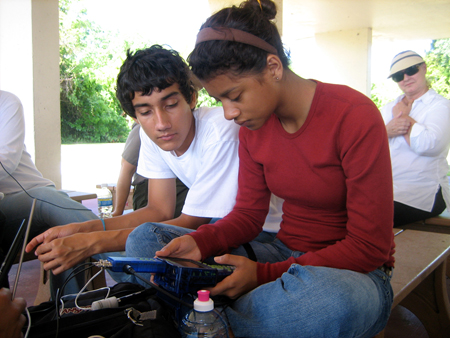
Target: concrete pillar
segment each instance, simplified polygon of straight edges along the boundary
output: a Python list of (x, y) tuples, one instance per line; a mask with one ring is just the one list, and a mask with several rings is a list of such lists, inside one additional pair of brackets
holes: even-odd
[(288, 46), (291, 50), (291, 54), (293, 62), (293, 70), (299, 75), (305, 78), (313, 78), (325, 82), (341, 84), (347, 85), (363, 93), (370, 97), (371, 81), (370, 73), (371, 65), (372, 30), (369, 28), (361, 28), (361, 29), (337, 31), (317, 34), (312, 38), (297, 40), (291, 40)]
[(61, 185), (61, 145), (60, 122), (59, 85), (59, 7), (58, 0), (0, 0), (0, 89), (12, 92), (20, 98), (24, 106), (26, 125), (26, 138), (25, 142), (28, 150), (34, 159), (37, 167), (45, 177), (51, 179), (59, 189)]

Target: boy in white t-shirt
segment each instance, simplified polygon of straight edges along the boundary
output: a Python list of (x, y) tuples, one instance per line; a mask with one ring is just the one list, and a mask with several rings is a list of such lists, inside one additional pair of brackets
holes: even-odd
[[(121, 68), (117, 82), (117, 96), (123, 108), (127, 114), (137, 119), (141, 126), (141, 146), (137, 173), (149, 179), (148, 206), (128, 214), (108, 219), (69, 224), (65, 226), (53, 228), (34, 238), (27, 247), (27, 252), (31, 251), (39, 244), (35, 252), (44, 264), (44, 269), (51, 269), (56, 275), (93, 255), (124, 250), (128, 235), (134, 228), (146, 222), (158, 222), (193, 229), (210, 222), (214, 218), (221, 218), (232, 210), (237, 192), (237, 181), (239, 161), (238, 154), (238, 139), (239, 125), (225, 119), (222, 107), (196, 109), (197, 93), (190, 70), (177, 52), (155, 45), (149, 48), (132, 53), (128, 52), (127, 58)], [(176, 176), (190, 189), (181, 214), (178, 218), (173, 218), (176, 202)]]

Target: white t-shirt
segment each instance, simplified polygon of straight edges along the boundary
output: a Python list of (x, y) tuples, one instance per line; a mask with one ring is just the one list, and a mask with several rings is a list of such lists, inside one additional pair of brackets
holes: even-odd
[(198, 217), (221, 218), (230, 212), (234, 205), (237, 192), (237, 182), (239, 161), (238, 152), (238, 140), (239, 126), (232, 121), (227, 121), (224, 117), (223, 109), (219, 107), (212, 108), (202, 107), (194, 111), (195, 125), (195, 136), (188, 150), (179, 157), (173, 152), (164, 151), (151, 141), (142, 128), (140, 129), (141, 145), (137, 172), (144, 177), (151, 179), (179, 178), (189, 189), (182, 212), (185, 214)]
[[(27, 152), (24, 144), (25, 136), (25, 124), (23, 107), (20, 101), (14, 94), (4, 91), (0, 91), (0, 160), (5, 168), (23, 187), (26, 191), (32, 188), (54, 185), (53, 182), (43, 177), (34, 164), (29, 153)], [(0, 192), (7, 194), (15, 193), (23, 190), (4, 169), (0, 166)]]
[[(393, 174), (394, 192), (394, 200), (401, 203), (426, 211), (431, 211), (434, 204), (435, 196), (440, 186), (447, 208), (450, 208), (450, 193), (447, 175), (449, 167), (446, 159), (449, 151), (450, 143), (450, 101), (430, 89), (413, 103), (409, 116), (418, 122), (413, 125), (410, 135), (410, 146), (403, 136), (389, 138), (389, 142)], [(386, 125), (392, 120), (392, 109), (405, 95), (401, 95), (397, 99), (383, 107), (381, 112)]]

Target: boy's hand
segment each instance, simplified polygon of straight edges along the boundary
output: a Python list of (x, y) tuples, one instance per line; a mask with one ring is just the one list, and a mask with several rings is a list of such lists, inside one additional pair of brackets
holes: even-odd
[(94, 237), (95, 233), (80, 233), (69, 236), (55, 239), (50, 242), (46, 241), (35, 250), (39, 260), (45, 264), (43, 266), (45, 270), (51, 270), (56, 275), (74, 266), (94, 254), (93, 248), (96, 242)]
[(245, 257), (228, 254), (214, 258), (218, 264), (226, 264), (235, 266), (234, 272), (212, 288), (208, 288), (210, 291), (212, 296), (219, 295), (224, 295), (232, 299), (235, 299), (244, 294), (252, 290), (258, 286), (257, 279), (257, 263)]
[(37, 236), (32, 239), (27, 245), (25, 251), (28, 253), (35, 249), (39, 244), (44, 243), (48, 243), (57, 238), (61, 238), (66, 237), (79, 232), (82, 232), (80, 228), (80, 223), (73, 223), (68, 225), (60, 226), (56, 226), (49, 229)]

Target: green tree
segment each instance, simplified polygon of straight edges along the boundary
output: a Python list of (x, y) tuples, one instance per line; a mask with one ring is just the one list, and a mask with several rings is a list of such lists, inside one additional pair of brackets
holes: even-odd
[[(63, 144), (78, 143), (90, 143), (125, 142), (130, 129), (126, 118), (115, 95), (115, 84), (117, 75), (126, 55), (126, 51), (146, 48), (152, 44), (149, 40), (138, 35), (128, 36), (122, 35), (118, 32), (103, 31), (96, 23), (87, 20), (87, 10), (76, 11), (71, 9), (71, 5), (78, 0), (60, 0), (60, 91), (61, 113), (61, 132)], [(203, 88), (199, 93), (197, 106), (222, 106), (209, 96)]]
[(123, 112), (118, 101), (115, 96), (115, 76), (118, 72), (118, 65), (122, 62), (114, 55), (124, 55), (125, 43), (113, 45), (109, 41), (116, 41), (110, 32), (105, 32), (96, 25), (86, 19), (86, 10), (79, 13), (70, 12), (70, 0), (60, 0), (60, 90), (61, 112), (61, 127), (62, 143), (75, 143), (124, 142), (128, 136), (129, 130), (127, 120), (122, 116)]
[(435, 91), (450, 100), (450, 39), (448, 38), (446, 39), (433, 40), (431, 45), (431, 49), (425, 57), (425, 61), (427, 65), (427, 77), (431, 86)]
[(382, 83), (378, 83), (376, 84), (372, 83), (371, 92), (371, 99), (377, 106), (380, 109), (389, 102), (402, 93), (397, 84), (392, 81), (386, 81)]
[(198, 92), (198, 94), (197, 107), (204, 106), (211, 107), (222, 106), (222, 103), (217, 101), (209, 95), (207, 91), (203, 88)]

